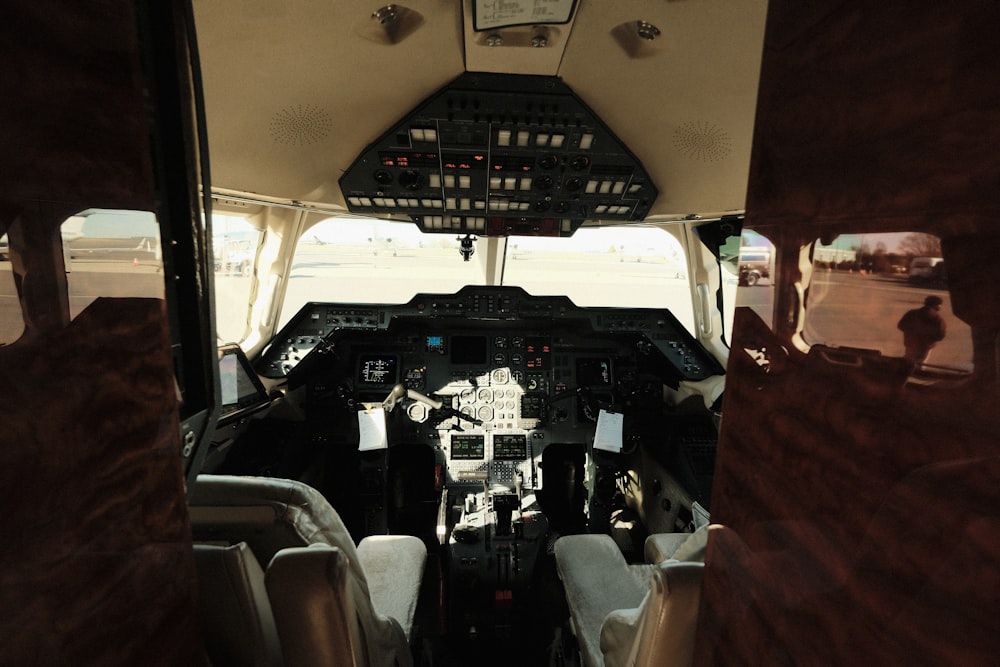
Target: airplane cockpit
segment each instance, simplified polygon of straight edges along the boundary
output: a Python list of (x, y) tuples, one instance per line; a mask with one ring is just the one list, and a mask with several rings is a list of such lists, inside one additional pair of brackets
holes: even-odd
[[(650, 456), (671, 488), (657, 490), (657, 502), (667, 502), (665, 510), (651, 504), (643, 510), (669, 533), (690, 533), (709, 513), (719, 406), (665, 400), (664, 392), (681, 395), (681, 386), (721, 380), (722, 368), (666, 309), (581, 308), (564, 297), (532, 297), (518, 287), (465, 287), (455, 294), (420, 294), (403, 305), (308, 303), (293, 317), (252, 368), (237, 346), (221, 357), (223, 395), (228, 387), (233, 413), (220, 419), (220, 437), (209, 451), (205, 469), (216, 473), (284, 477), (306, 480), (330, 499), (355, 536), (408, 533), (442, 549), (453, 634), (489, 637), (498, 631), (517, 634), (515, 619), (534, 601), (535, 564), (548, 557), (558, 536), (590, 532), (610, 535), (614, 523), (629, 524), (621, 514), (635, 515), (636, 530), (621, 529), (622, 546), (636, 559), (646, 535), (623, 492), (631, 474), (625, 461)], [(271, 401), (258, 379), (280, 383), (288, 414), (240, 420)], [(513, 595), (500, 614), (495, 595)]]
[(1000, 293), (993, 278), (1000, 115), (996, 3), (802, 3), (795, 0), (413, 0), (369, 5), (351, 0), (106, 0), (99, 5), (43, 0), (13, 9), (0, 34), (13, 51), (0, 82), (0, 344), (0, 480), (6, 492), (0, 554), (0, 664), (521, 665), (559, 667), (750, 664), (992, 664), (1000, 647), (996, 400), (1000, 391)]
[[(449, 651), (527, 635), (526, 652), (539, 661), (553, 640), (558, 612), (540, 622), (530, 608), (561, 603), (541, 582), (554, 578), (554, 543), (565, 534), (615, 535), (624, 560), (640, 563), (649, 531), (686, 536), (708, 523), (725, 370), (720, 333), (707, 310), (697, 328), (688, 274), (707, 257), (720, 268), (709, 248), (699, 242), (692, 257), (684, 233), (644, 222), (660, 194), (640, 160), (593, 110), (557, 76), (465, 72), (429, 96), (360, 151), (337, 181), (346, 210), (340, 216), (299, 206), (304, 222), (290, 263), (279, 328), (251, 358), (233, 341), (219, 354), (223, 412), (201, 468), (205, 475), (276, 477), (304, 481), (328, 499), (357, 541), (373, 535), (402, 534), (420, 537), (440, 569)], [(283, 214), (248, 194), (228, 191), (216, 198), (219, 224), (231, 238), (250, 227), (236, 204), (274, 219)], [(217, 299), (225, 299), (247, 277), (228, 260), (217, 263)], [(713, 232), (725, 221), (734, 239), (742, 216), (733, 211), (710, 221)], [(195, 540), (209, 537), (194, 523)], [(239, 342), (253, 342), (244, 326)]]

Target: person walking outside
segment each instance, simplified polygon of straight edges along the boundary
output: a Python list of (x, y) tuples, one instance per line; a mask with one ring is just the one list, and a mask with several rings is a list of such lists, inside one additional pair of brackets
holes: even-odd
[(945, 337), (946, 331), (946, 324), (940, 313), (943, 301), (940, 297), (932, 295), (925, 298), (923, 307), (910, 310), (905, 313), (899, 321), (897, 327), (903, 332), (904, 358), (915, 366), (925, 361), (933, 347)]

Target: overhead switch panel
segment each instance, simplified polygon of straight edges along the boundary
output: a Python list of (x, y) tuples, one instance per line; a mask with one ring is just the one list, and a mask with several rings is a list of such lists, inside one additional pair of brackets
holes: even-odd
[(587, 219), (618, 221), (643, 220), (659, 193), (639, 161), (589, 108), (557, 77), (476, 73), (465, 73), (430, 97), (364, 151), (338, 181), (351, 212), (370, 215), (407, 214), (425, 231), (487, 235), (528, 235), (569, 236)]

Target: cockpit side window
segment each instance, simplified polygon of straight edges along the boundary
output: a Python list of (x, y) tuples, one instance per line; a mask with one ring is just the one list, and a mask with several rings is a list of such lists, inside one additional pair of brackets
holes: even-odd
[(813, 248), (813, 269), (807, 296), (802, 338), (808, 344), (877, 351), (884, 356), (903, 357), (914, 365), (914, 374), (923, 378), (970, 374), (974, 368), (971, 327), (953, 314), (940, 240), (935, 236), (923, 233), (900, 232), (857, 235), (844, 234), (827, 244), (817, 241)]
[[(62, 221), (60, 232), (70, 319), (74, 318), (98, 297), (145, 297), (164, 298), (165, 288), (159, 228), (155, 215), (147, 211), (87, 209)], [(5, 234), (0, 237), (0, 344), (9, 344), (20, 338), (24, 331), (25, 325), (11, 258), (10, 238)]]
[(164, 298), (165, 292), (162, 252), (159, 228), (155, 214), (147, 211), (88, 209), (66, 219), (60, 227), (69, 294), (70, 317), (74, 318), (98, 297), (145, 297)]
[(776, 257), (775, 246), (769, 238), (753, 230), (743, 229), (741, 236), (730, 236), (720, 248), (720, 262), (723, 269), (723, 309), (725, 332), (732, 332), (734, 314), (736, 306), (750, 307), (767, 325), (773, 324), (774, 292), (776, 281)]
[(13, 273), (8, 236), (4, 233), (0, 238), (0, 345), (8, 344), (17, 340), (22, 334), (24, 330), (24, 322)]
[(247, 334), (247, 312), (254, 284), (254, 274), (259, 248), (264, 234), (243, 216), (214, 213), (212, 219), (212, 232), (217, 335), (220, 342), (241, 342)]

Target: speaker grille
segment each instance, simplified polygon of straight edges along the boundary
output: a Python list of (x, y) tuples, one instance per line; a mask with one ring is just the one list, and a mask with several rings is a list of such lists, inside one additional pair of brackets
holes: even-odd
[(319, 107), (306, 104), (300, 104), (283, 108), (272, 117), (270, 125), (270, 135), (276, 143), (301, 146), (318, 142), (328, 135), (333, 124), (331, 115)]
[(728, 157), (732, 151), (732, 143), (730, 135), (719, 127), (706, 122), (687, 122), (678, 127), (674, 132), (673, 141), (675, 149), (693, 159), (706, 162), (716, 162)]

